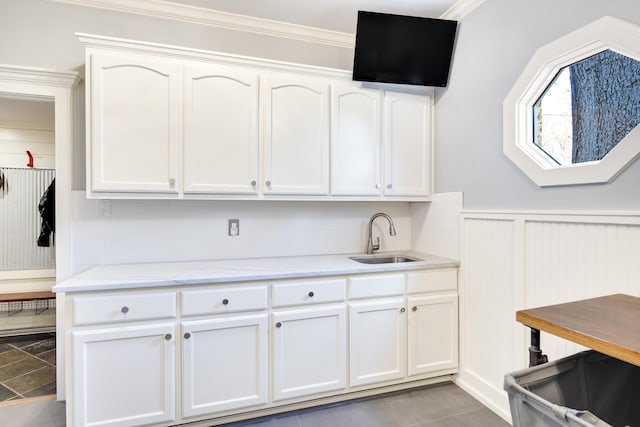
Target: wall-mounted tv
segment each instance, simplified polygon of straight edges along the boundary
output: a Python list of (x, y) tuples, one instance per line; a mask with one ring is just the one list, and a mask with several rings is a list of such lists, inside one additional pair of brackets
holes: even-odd
[(447, 86), (458, 21), (388, 14), (373, 12), (359, 11), (358, 15), (353, 72), (353, 80), (360, 81), (443, 87)]

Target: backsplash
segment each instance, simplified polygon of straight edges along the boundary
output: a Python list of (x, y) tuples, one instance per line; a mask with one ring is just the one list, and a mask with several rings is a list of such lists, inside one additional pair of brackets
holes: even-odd
[[(286, 256), (317, 254), (355, 253), (364, 252), (369, 218), (376, 212), (386, 212), (393, 218), (398, 234), (390, 238), (386, 221), (378, 220), (374, 223), (374, 236), (380, 236), (382, 251), (410, 249), (412, 244), (412, 228), (411, 205), (406, 202), (383, 203), (375, 202), (305, 202), (229, 201), (149, 200), (109, 200), (108, 216), (100, 217), (97, 212), (99, 201), (86, 199), (83, 191), (73, 191), (74, 216), (73, 251), (73, 271), (79, 272), (100, 264), (179, 261), (188, 260)], [(240, 219), (240, 235), (232, 237), (227, 235), (227, 219)]]

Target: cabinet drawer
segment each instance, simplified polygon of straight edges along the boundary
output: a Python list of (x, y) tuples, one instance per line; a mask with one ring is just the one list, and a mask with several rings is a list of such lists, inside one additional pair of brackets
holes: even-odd
[(181, 313), (186, 316), (257, 310), (262, 310), (266, 309), (268, 305), (267, 298), (267, 286), (239, 286), (228, 286), (217, 288), (186, 290), (181, 291), (182, 300), (181, 307)]
[(404, 294), (405, 290), (405, 274), (381, 274), (381, 275), (353, 277), (349, 279), (349, 298), (365, 298), (385, 296), (400, 295)]
[(408, 274), (407, 283), (407, 293), (417, 293), (434, 292), (457, 289), (457, 269), (446, 269), (442, 270), (436, 270), (422, 271)]
[(73, 298), (73, 321), (75, 325), (129, 321), (164, 318), (176, 318), (176, 294), (172, 292), (146, 292), (144, 293), (137, 293), (95, 296), (78, 296)]
[(301, 281), (282, 283), (274, 283), (272, 293), (272, 305), (275, 307), (280, 306), (313, 304), (344, 301), (346, 296), (345, 293), (345, 279), (332, 279), (330, 280), (315, 280)]

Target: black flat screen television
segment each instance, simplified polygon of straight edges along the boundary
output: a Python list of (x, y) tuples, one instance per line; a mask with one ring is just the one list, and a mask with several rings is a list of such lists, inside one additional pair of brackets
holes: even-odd
[(447, 86), (458, 21), (388, 14), (373, 12), (359, 11), (357, 25), (353, 72), (353, 80), (360, 81), (404, 84), (443, 87)]

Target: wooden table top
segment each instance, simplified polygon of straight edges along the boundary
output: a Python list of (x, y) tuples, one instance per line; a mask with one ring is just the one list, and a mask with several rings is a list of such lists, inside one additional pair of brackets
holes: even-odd
[(519, 311), (516, 314), (516, 320), (531, 328), (541, 330), (579, 344), (615, 358), (640, 366), (640, 298), (622, 294), (615, 294), (607, 296)]

